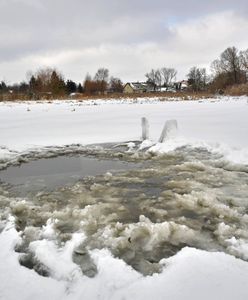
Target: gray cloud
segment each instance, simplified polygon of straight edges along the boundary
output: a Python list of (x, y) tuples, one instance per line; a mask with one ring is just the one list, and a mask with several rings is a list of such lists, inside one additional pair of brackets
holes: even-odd
[[(246, 27), (247, 7), (247, 2), (242, 0), (232, 1), (227, 0), (205, 1), (190, 0), (186, 2), (161, 0), (148, 1), (144, 0), (123, 1), (109, 0), (88, 0), (84, 1), (76, 0), (69, 1), (61, 0), (0, 0), (1, 17), (0, 22), (0, 78), (4, 77), (10, 80), (23, 80), (27, 69), (34, 69), (43, 65), (53, 65), (60, 69), (69, 77), (75, 76), (75, 80), (82, 80), (87, 70), (92, 72), (99, 66), (106, 65), (118, 75), (125, 78), (140, 77), (152, 66), (170, 64), (178, 67), (183, 75), (191, 63), (206, 65), (207, 60), (218, 53), (231, 43), (248, 47), (243, 43), (241, 34)], [(210, 50), (200, 47), (202, 43), (206, 48), (206, 36), (212, 44)], [(218, 21), (218, 17), (223, 21), (221, 25)], [(222, 29), (222, 24), (229, 26)], [(217, 27), (214, 30), (212, 24)], [(240, 24), (244, 27), (239, 28)]]

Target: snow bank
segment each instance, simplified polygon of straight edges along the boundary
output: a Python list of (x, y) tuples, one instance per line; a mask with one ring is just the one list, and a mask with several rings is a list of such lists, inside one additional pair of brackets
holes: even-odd
[[(98, 268), (98, 274), (94, 279), (83, 276), (77, 276), (78, 270), (72, 261), (70, 247), (78, 242), (78, 236), (66, 244), (63, 249), (53, 244), (48, 247), (43, 245), (53, 242), (44, 240), (35, 245), (36, 251), (41, 252), (43, 257), (57, 276), (47, 278), (40, 276), (33, 271), (20, 266), (18, 262), (18, 254), (13, 251), (14, 247), (20, 237), (10, 222), (0, 236), (0, 245), (1, 249), (0, 256), (0, 297), (5, 300), (26, 299), (69, 300), (116, 299), (188, 299), (194, 300), (203, 299), (210, 299), (214, 300), (225, 299), (248, 299), (248, 290), (246, 282), (248, 273), (248, 263), (222, 253), (211, 253), (191, 248), (185, 248), (176, 255), (168, 259), (162, 260), (163, 272), (152, 276), (144, 277), (135, 271), (121, 260), (115, 258), (106, 250), (93, 250), (91, 255)], [(59, 265), (58, 261), (63, 261)]]
[(13, 252), (15, 246), (20, 240), (19, 236), (14, 227), (11, 223), (6, 226), (4, 230), (0, 235), (0, 245), (1, 249), (0, 254), (0, 298), (5, 300), (26, 299), (33, 299), (31, 298), (40, 299), (62, 299), (63, 295), (65, 295), (65, 285), (63, 282), (55, 281), (51, 279), (40, 276), (34, 271), (20, 266), (18, 259), (18, 253)]

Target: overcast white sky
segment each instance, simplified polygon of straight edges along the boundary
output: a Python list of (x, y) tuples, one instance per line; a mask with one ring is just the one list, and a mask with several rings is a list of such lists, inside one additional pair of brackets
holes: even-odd
[(112, 75), (120, 77), (123, 81), (144, 80), (144, 74), (152, 68), (165, 67), (175, 67), (178, 71), (178, 79), (183, 79), (191, 66), (207, 67), (227, 46), (235, 46), (241, 49), (248, 49), (248, 0), (190, 0), (184, 1), (152, 0), (17, 0), (0, 0), (0, 78), (10, 83), (25, 80), (27, 71), (46, 66), (56, 67), (66, 77), (82, 83), (87, 72), (93, 75), (99, 67), (108, 67)]

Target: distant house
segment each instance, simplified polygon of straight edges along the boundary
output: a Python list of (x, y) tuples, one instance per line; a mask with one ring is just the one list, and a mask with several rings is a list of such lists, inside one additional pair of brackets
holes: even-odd
[(181, 80), (183, 81), (175, 82), (174, 84), (174, 88), (179, 91), (187, 90), (189, 86), (188, 81), (186, 80)]
[(181, 80), (181, 90), (185, 90), (188, 89), (189, 85), (187, 80), (183, 80), (182, 82)]
[(145, 82), (132, 82), (126, 83), (123, 89), (123, 93), (129, 94), (138, 93), (157, 92), (170, 92), (183, 91), (188, 89), (189, 85), (187, 80), (183, 80), (181, 81), (172, 83), (170, 86), (155, 86), (149, 83)]
[(123, 93), (129, 94), (134, 93), (141, 93), (152, 92), (154, 91), (154, 87), (150, 84), (145, 82), (133, 82), (129, 83), (126, 83), (123, 89)]

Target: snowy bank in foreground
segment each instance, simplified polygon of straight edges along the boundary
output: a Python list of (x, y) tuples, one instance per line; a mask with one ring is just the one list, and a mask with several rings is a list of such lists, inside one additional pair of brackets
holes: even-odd
[(53, 268), (57, 275), (57, 279), (41, 277), (33, 271), (20, 266), (18, 262), (18, 254), (14, 252), (14, 246), (19, 240), (18, 232), (9, 223), (0, 236), (0, 245), (1, 249), (0, 256), (0, 281), (1, 299), (9, 300), (22, 299), (43, 299), (52, 300), (61, 299), (65, 300), (94, 299), (150, 299), (209, 299), (215, 300), (224, 299), (248, 299), (248, 291), (246, 280), (248, 273), (248, 263), (222, 253), (211, 253), (191, 248), (185, 248), (176, 255), (161, 262), (164, 266), (162, 273), (147, 277), (143, 277), (120, 260), (112, 257), (107, 250), (95, 250), (91, 252), (93, 260), (97, 263), (98, 273), (96, 277), (92, 279), (85, 276), (80, 276), (79, 268), (72, 261), (70, 249), (77, 244), (78, 238), (74, 239), (61, 250), (47, 241), (43, 249), (42, 255)]
[(179, 127), (178, 137), (152, 149), (158, 152), (169, 151), (186, 144), (209, 148), (225, 155), (227, 159), (242, 163), (248, 163), (248, 141), (247, 137), (248, 127), (248, 112), (247, 97), (235, 98), (222, 97), (224, 98), (200, 101), (182, 101), (162, 102), (155, 100), (144, 99), (137, 102), (112, 100), (108, 101), (99, 100), (86, 102), (66, 101), (47, 103), (1, 103), (0, 108), (0, 161), (5, 161), (11, 159), (22, 152), (49, 146), (61, 146), (73, 144), (90, 144), (108, 142), (128, 141), (140, 139), (141, 135), (140, 121), (143, 116), (147, 117), (150, 123), (150, 140), (157, 142), (166, 119), (177, 119)]

